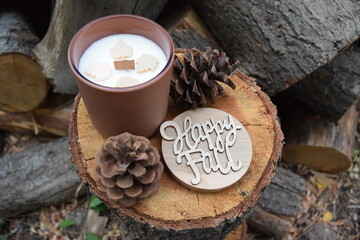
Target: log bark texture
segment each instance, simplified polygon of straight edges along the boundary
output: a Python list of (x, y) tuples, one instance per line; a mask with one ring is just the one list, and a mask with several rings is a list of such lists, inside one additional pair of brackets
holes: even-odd
[(360, 6), (356, 0), (332, 1), (273, 1), (269, 0), (263, 1), (258, 0), (252, 1), (242, 0), (238, 1), (232, 0), (207, 1), (193, 0), (196, 9), (224, 48), (234, 58), (240, 60), (242, 69), (250, 76), (256, 78), (263, 90), (269, 94), (273, 95), (285, 89), (308, 75), (335, 57), (339, 52), (360, 36)]
[(332, 61), (328, 64), (320, 68), (302, 81), (289, 88), (289, 92), (299, 100), (305, 103), (308, 107), (317, 112), (330, 121), (338, 121), (354, 103), (360, 96), (360, 44), (358, 44), (348, 48)]
[(41, 103), (46, 97), (48, 90), (46, 80), (37, 64), (32, 59), (31, 50), (38, 41), (38, 37), (34, 35), (29, 24), (22, 15), (14, 11), (0, 10), (0, 82), (1, 86), (0, 91), (0, 110), (8, 112), (25, 112), (33, 109)]
[(204, 52), (206, 46), (207, 47), (221, 49), (219, 44), (214, 37), (210, 32), (208, 28), (205, 24), (200, 18), (191, 6), (185, 6), (180, 9), (177, 9), (170, 13), (160, 22), (170, 34), (174, 42), (175, 47), (179, 48), (190, 49), (195, 47)]
[(269, 213), (280, 215), (291, 216), (296, 216), (300, 212), (301, 208), (301, 203), (305, 193), (306, 189), (306, 184), (305, 180), (301, 177), (290, 171), (280, 167), (277, 168), (277, 173), (272, 181), (264, 192), (262, 196), (259, 201), (259, 206)]
[(259, 206), (255, 206), (253, 210), (247, 221), (248, 226), (251, 227), (257, 231), (272, 237), (271, 239), (279, 240), (282, 239), (294, 239), (293, 234), (297, 230), (292, 226), (295, 219), (286, 218), (273, 214), (267, 212)]
[(4, 132), (0, 131), (0, 156), (3, 152), (4, 148)]
[[(235, 91), (223, 84), (222, 85), (229, 96), (221, 99), (210, 107), (222, 109), (241, 121), (246, 128), (251, 138), (253, 146), (253, 158), (248, 171), (241, 180), (229, 188), (220, 192), (212, 193), (196, 192), (185, 187), (172, 178), (169, 172), (165, 170), (161, 177), (159, 192), (145, 199), (141, 200), (131, 208), (123, 208), (117, 202), (110, 199), (97, 188), (97, 179), (94, 173), (95, 162), (94, 156), (105, 140), (94, 128), (90, 121), (83, 102), (79, 96), (75, 102), (70, 129), (71, 141), (70, 145), (72, 152), (71, 160), (75, 165), (82, 180), (90, 184), (91, 191), (103, 200), (108, 206), (116, 211), (122, 220), (121, 225), (126, 239), (222, 239), (245, 220), (266, 186), (271, 181), (281, 150), (283, 137), (276, 118), (276, 109), (267, 96), (253, 83), (254, 79), (248, 77), (238, 70), (229, 77), (237, 86)], [(180, 113), (181, 109), (170, 101), (167, 120), (172, 119)], [(150, 139), (153, 145), (161, 150), (161, 136), (159, 132)]]
[(293, 110), (286, 110), (282, 118), (283, 128), (286, 138), (282, 157), (284, 161), (296, 164), (306, 165), (315, 170), (332, 173), (336, 173), (347, 170), (350, 166), (352, 161), (352, 154), (355, 138), (356, 128), (359, 114), (357, 110), (357, 103), (354, 104), (339, 121), (337, 124), (322, 118), (319, 114), (315, 114), (303, 105), (294, 103), (289, 107)]
[(65, 137), (58, 140), (48, 143), (41, 144), (17, 153), (6, 155), (0, 158), (0, 187), (1, 191), (0, 198), (0, 217), (13, 217), (18, 214), (37, 209), (42, 207), (60, 203), (75, 197), (75, 193), (81, 182), (76, 174), (75, 170), (68, 160), (69, 156), (68, 144), (69, 138)]
[(247, 220), (247, 224), (252, 227), (277, 239), (293, 239), (299, 232), (294, 226), (297, 214), (305, 212), (304, 205), (306, 189), (306, 183), (303, 178), (290, 171), (280, 167), (277, 168), (277, 173), (272, 181), (265, 190), (257, 206), (256, 206)]
[(52, 80), (52, 84), (54, 87), (54, 91), (59, 93), (74, 94), (78, 92), (76, 85), (71, 72), (68, 66), (67, 55), (68, 46), (72, 38), (79, 29), (89, 22), (97, 18), (108, 15), (124, 13), (141, 15), (153, 19), (155, 19), (168, 0), (151, 1), (143, 0), (91, 0), (92, 1), (84, 0), (71, 1), (65, 0), (57, 0), (53, 12), (49, 28), (47, 33), (40, 43), (33, 50), (37, 60), (42, 67), (43, 72), (46, 77)]
[(1, 10), (0, 15), (0, 54), (11, 52), (15, 52), (25, 54), (23, 55), (31, 56), (31, 50), (36, 44), (39, 40), (37, 36), (33, 32), (29, 24), (21, 14), (15, 11), (7, 10)]

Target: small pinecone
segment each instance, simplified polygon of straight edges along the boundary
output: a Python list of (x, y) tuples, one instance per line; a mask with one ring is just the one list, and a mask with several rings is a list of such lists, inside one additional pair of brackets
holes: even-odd
[(136, 136), (129, 133), (123, 133), (117, 136), (108, 138), (101, 148), (95, 156), (96, 163), (95, 174), (99, 178), (98, 185), (99, 190), (105, 193), (109, 199), (115, 200), (124, 207), (129, 207), (135, 204), (139, 198), (145, 198), (159, 190), (159, 181), (164, 167), (160, 160), (160, 156), (158, 151), (150, 142), (147, 138), (140, 136)]
[(217, 81), (226, 83), (228, 85), (233, 89), (235, 89), (235, 85), (228, 77), (239, 65), (238, 61), (234, 64), (230, 64), (229, 57), (227, 57), (225, 52), (220, 52), (216, 49), (212, 49), (208, 47), (204, 53), (195, 48), (191, 49), (179, 49), (175, 52), (180, 53), (180, 58), (177, 54), (174, 59), (173, 72), (170, 94), (177, 105), (183, 105), (186, 109), (195, 108), (203, 104), (214, 103), (214, 97), (219, 96), (225, 97), (227, 96), (223, 88)]

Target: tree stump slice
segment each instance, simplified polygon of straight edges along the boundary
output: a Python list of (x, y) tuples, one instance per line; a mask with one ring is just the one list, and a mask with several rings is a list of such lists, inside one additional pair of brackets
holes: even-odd
[[(276, 117), (277, 111), (267, 95), (261, 91), (252, 78), (248, 77), (238, 70), (229, 77), (237, 86), (235, 91), (226, 85), (222, 84), (229, 96), (218, 100), (215, 104), (208, 106), (225, 111), (237, 118), (246, 128), (252, 141), (253, 149), (253, 159), (247, 172), (238, 182), (227, 189), (220, 192), (212, 193), (197, 192), (189, 189), (180, 184), (172, 177), (166, 168), (163, 173), (160, 182), (160, 189), (156, 194), (141, 200), (131, 208), (124, 208), (115, 202), (107, 198), (96, 186), (97, 178), (94, 173), (95, 162), (94, 156), (105, 140), (95, 129), (90, 120), (83, 101), (80, 96), (76, 98), (69, 129), (70, 135), (71, 160), (75, 165), (82, 180), (90, 185), (90, 190), (105, 202), (109, 207), (114, 209), (122, 220), (125, 237), (130, 238), (153, 239), (179, 237), (202, 239), (222, 239), (232, 230), (241, 224), (245, 219), (265, 188), (270, 182), (275, 173), (276, 166), (281, 153), (283, 136)], [(182, 111), (170, 100), (166, 120), (171, 120)], [(152, 144), (161, 151), (161, 137), (159, 132), (150, 139)]]

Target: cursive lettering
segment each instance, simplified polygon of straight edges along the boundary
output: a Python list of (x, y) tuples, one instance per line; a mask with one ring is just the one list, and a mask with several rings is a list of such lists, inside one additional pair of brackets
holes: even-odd
[[(204, 172), (208, 174), (219, 171), (223, 174), (227, 174), (231, 171), (237, 171), (241, 169), (243, 163), (239, 160), (236, 164), (231, 155), (230, 148), (235, 144), (237, 137), (237, 130), (241, 130), (241, 126), (235, 124), (235, 122), (232, 116), (228, 114), (228, 119), (221, 121), (214, 121), (213, 119), (200, 123), (196, 123), (192, 124), (190, 117), (185, 117), (183, 123), (183, 132), (180, 126), (175, 121), (167, 121), (162, 124), (160, 128), (160, 131), (163, 138), (168, 141), (174, 141), (173, 146), (173, 151), (176, 157), (176, 162), (179, 164), (186, 160), (186, 165), (190, 167), (193, 172), (195, 177), (190, 181), (194, 185), (200, 184), (201, 178), (201, 174), (199, 170), (198, 165), (202, 166)], [(208, 152), (204, 149), (198, 149), (200, 142), (205, 142), (208, 147)], [(171, 128), (175, 133), (174, 137), (168, 135)], [(224, 155), (227, 161), (223, 164), (222, 157)], [(211, 136), (215, 135), (215, 141), (213, 141)], [(224, 139), (222, 137), (226, 131)]]

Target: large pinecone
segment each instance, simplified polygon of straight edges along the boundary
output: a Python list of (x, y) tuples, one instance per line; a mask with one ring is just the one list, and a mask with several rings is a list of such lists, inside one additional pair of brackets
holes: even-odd
[(220, 53), (217, 49), (212, 49), (208, 47), (204, 53), (195, 48), (191, 49), (177, 49), (173, 67), (173, 75), (172, 77), (170, 94), (175, 102), (175, 103), (185, 107), (186, 109), (195, 108), (204, 104), (214, 103), (214, 98), (218, 96), (226, 97), (227, 96), (222, 86), (217, 81), (226, 83), (228, 85), (233, 89), (235, 89), (235, 84), (227, 77), (238, 67), (239, 63), (230, 64), (229, 59), (224, 51)]
[(129, 133), (123, 133), (117, 136), (108, 138), (101, 148), (95, 156), (96, 163), (95, 174), (99, 178), (98, 185), (99, 190), (105, 193), (109, 199), (115, 200), (124, 207), (129, 207), (135, 204), (138, 199), (147, 197), (152, 194), (158, 191), (159, 187), (159, 181), (164, 167), (160, 160), (160, 156), (158, 151), (150, 142), (147, 138), (140, 136), (136, 136)]

